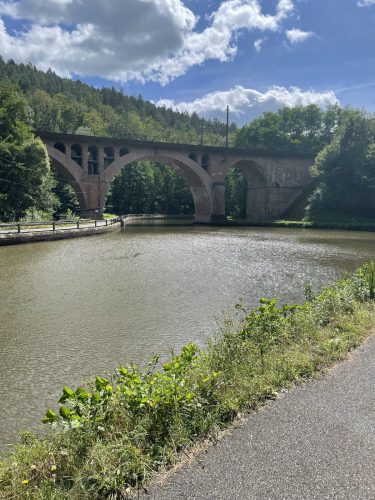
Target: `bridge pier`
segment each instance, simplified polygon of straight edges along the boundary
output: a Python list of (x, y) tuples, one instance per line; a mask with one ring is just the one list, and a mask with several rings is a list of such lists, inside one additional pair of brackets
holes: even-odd
[(86, 219), (99, 220), (103, 219), (103, 211), (101, 211), (97, 209), (81, 209), (80, 212), (80, 216), (82, 219)]
[(222, 222), (226, 219), (225, 206), (226, 186), (224, 181), (215, 181), (212, 185), (212, 201), (213, 207), (212, 205), (211, 223), (218, 223)]

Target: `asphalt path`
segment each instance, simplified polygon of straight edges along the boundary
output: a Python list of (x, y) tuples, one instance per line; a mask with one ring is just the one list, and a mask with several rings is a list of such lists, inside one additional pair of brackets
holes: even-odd
[(268, 499), (332, 499), (375, 500), (375, 336), (372, 336), (343, 363), (338, 365), (323, 377), (293, 389), (246, 419), (244, 423), (234, 428), (216, 445), (201, 452), (189, 463), (167, 477), (165, 484), (149, 488), (144, 498), (155, 500)]

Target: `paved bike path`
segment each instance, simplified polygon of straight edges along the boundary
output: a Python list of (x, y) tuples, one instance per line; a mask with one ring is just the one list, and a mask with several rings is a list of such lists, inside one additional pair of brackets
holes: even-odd
[(175, 500), (179, 499), (200, 500), (222, 499), (229, 500), (241, 499), (314, 500), (326, 499), (359, 500), (375, 500), (375, 336), (371, 336), (348, 360), (336, 367), (324, 377), (293, 389), (255, 414), (250, 416), (243, 425), (235, 428), (216, 445), (201, 453), (189, 464), (169, 476), (164, 485), (151, 487), (144, 497), (153, 500)]

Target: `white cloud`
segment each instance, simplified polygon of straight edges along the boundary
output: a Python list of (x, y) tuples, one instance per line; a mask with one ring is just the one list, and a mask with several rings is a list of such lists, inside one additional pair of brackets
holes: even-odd
[(264, 38), (260, 38), (256, 40), (255, 40), (254, 44), (255, 50), (259, 53), (261, 50), (263, 46), (263, 45), (267, 39), (267, 37), (262, 37)]
[(286, 31), (286, 35), (288, 39), (292, 44), (296, 44), (301, 43), (314, 36), (316, 36), (314, 32), (308, 31), (310, 32), (305, 32), (295, 28), (294, 29), (288, 30)]
[(195, 31), (197, 19), (193, 12), (185, 6), (182, 0), (112, 0), (106, 2), (102, 0), (0, 0), (0, 14), (28, 21), (22, 31), (10, 34), (6, 30), (5, 24), (0, 21), (0, 51), (4, 58), (12, 58), (19, 62), (32, 62), (42, 69), (50, 67), (60, 74), (77, 74), (83, 76), (96, 76), (125, 81), (131, 79), (159, 81), (163, 84), (183, 74), (191, 67), (212, 59), (224, 62), (234, 57), (237, 51), (236, 36), (243, 31), (274, 32), (280, 30), (283, 22), (294, 12), (293, 0), (278, 0), (273, 15), (264, 14), (259, 0), (227, 0), (222, 2), (217, 11), (212, 13), (205, 28), (199, 32)]
[(375, 5), (375, 0), (360, 0), (357, 5), (360, 7), (365, 7), (373, 5)]
[(239, 85), (227, 91), (218, 91), (210, 93), (199, 99), (189, 102), (181, 102), (177, 103), (172, 100), (161, 100), (155, 103), (159, 106), (169, 107), (179, 111), (191, 113), (195, 112), (204, 117), (216, 117), (220, 119), (224, 119), (227, 105), (230, 106), (231, 119), (239, 124), (246, 123), (267, 111), (276, 111), (284, 107), (305, 106), (311, 104), (316, 104), (321, 107), (326, 107), (329, 105), (338, 103), (338, 100), (333, 91), (321, 92), (315, 92), (312, 90), (304, 91), (296, 87), (284, 88), (286, 87), (273, 86), (263, 93)]

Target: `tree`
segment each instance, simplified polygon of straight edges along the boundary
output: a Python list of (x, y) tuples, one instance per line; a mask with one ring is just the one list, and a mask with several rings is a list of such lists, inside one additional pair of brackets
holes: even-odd
[(171, 214), (175, 215), (182, 214), (189, 215), (194, 212), (194, 204), (190, 190), (183, 179), (171, 168), (167, 166), (159, 164), (154, 164), (148, 161), (144, 161), (134, 163), (129, 165), (120, 172), (113, 181), (106, 205), (109, 210), (119, 214), (139, 213), (160, 214)]
[(46, 149), (41, 140), (33, 135), (29, 124), (30, 118), (30, 111), (23, 96), (11, 83), (0, 83), (0, 219), (5, 221), (18, 219), (25, 216), (26, 212), (32, 209), (37, 210), (52, 211), (57, 201), (51, 190), (54, 183), (50, 170), (49, 160)]
[(226, 215), (238, 218), (246, 218), (247, 188), (247, 181), (242, 171), (238, 168), (233, 168), (228, 173), (226, 177)]
[(236, 147), (272, 153), (303, 154), (316, 154), (325, 146), (330, 143), (335, 132), (347, 111), (342, 109), (335, 105), (324, 111), (315, 105), (281, 109), (277, 113), (267, 112), (238, 131), (236, 139)]
[(332, 218), (339, 219), (345, 218), (360, 219), (375, 219), (375, 119), (358, 110), (347, 110), (342, 122), (336, 132), (332, 142), (319, 153), (315, 161), (312, 172), (319, 182), (318, 187), (312, 195), (308, 209), (308, 217), (313, 220)]

